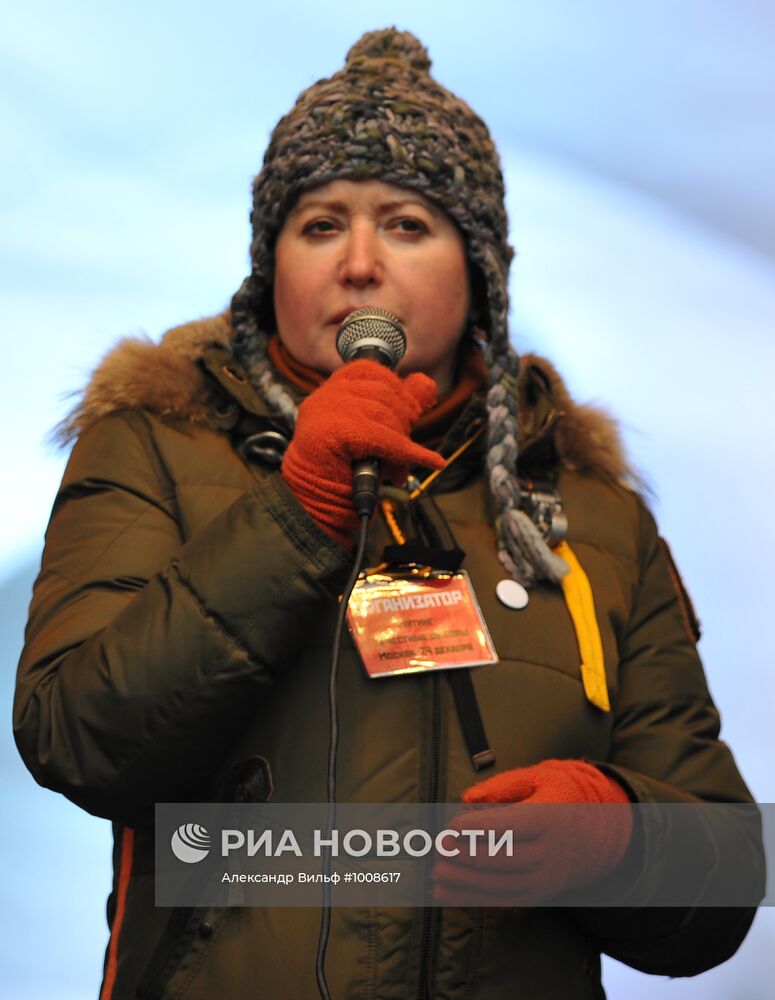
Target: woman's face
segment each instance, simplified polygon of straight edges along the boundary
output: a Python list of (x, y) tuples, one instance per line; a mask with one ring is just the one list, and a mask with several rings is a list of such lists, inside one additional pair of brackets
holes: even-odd
[(337, 331), (347, 314), (364, 306), (378, 306), (395, 314), (406, 331), (407, 350), (397, 369), (402, 373), (422, 371), (434, 378), (442, 394), (452, 386), (458, 346), (469, 315), (470, 295), (467, 262), (462, 235), (448, 216), (418, 192), (376, 180), (359, 181), (337, 180), (302, 194), (287, 218), (275, 244), (274, 304), (278, 335), (295, 359), (326, 375), (342, 365), (335, 344)]

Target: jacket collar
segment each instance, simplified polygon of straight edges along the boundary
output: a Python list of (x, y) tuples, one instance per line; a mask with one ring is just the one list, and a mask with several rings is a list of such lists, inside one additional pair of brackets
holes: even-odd
[[(147, 338), (127, 338), (119, 342), (97, 367), (73, 410), (56, 429), (55, 437), (62, 445), (71, 442), (99, 419), (122, 409), (146, 409), (160, 417), (231, 431), (246, 414), (255, 426), (287, 431), (287, 426), (260, 398), (229, 349), (232, 330), (229, 312), (215, 316), (182, 325), (169, 330), (158, 344)], [(533, 354), (522, 355), (520, 373), (515, 389), (519, 397), (520, 443), (521, 461), (595, 474), (611, 479), (629, 482), (636, 478), (628, 465), (615, 421), (601, 408), (575, 403), (552, 363)], [(451, 430), (443, 450), (449, 454), (471, 429), (471, 423), (484, 417), (484, 395), (476, 395)], [(484, 445), (484, 435), (469, 460), (481, 462)]]

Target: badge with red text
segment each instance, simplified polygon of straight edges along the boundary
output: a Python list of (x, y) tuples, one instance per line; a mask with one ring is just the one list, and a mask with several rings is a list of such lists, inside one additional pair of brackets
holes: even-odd
[(445, 575), (399, 577), (381, 576), (359, 580), (350, 598), (347, 614), (348, 623), (367, 672), (371, 678), (441, 669), (448, 669), (498, 663), (498, 658), (466, 572)]

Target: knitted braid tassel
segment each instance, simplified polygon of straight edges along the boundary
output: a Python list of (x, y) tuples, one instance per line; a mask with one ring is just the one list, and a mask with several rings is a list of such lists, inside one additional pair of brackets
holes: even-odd
[[(516, 380), (519, 368), (519, 358), (508, 345), (498, 356), (488, 358), (489, 376), (487, 398), (488, 422), (488, 446), (486, 464), (490, 488), (496, 507), (495, 525), (499, 559), (511, 576), (528, 588), (544, 578), (558, 584), (569, 569), (564, 560), (553, 553), (529, 516), (520, 508), (521, 494), (517, 475), (518, 433)], [(506, 382), (511, 382), (513, 387), (507, 388)]]
[(260, 328), (254, 305), (252, 292), (253, 284), (250, 278), (246, 278), (232, 300), (232, 320), (235, 332), (232, 342), (232, 348), (245, 370), (253, 387), (270, 408), (286, 420), (291, 430), (295, 427), (297, 416), (297, 406), (291, 395), (275, 377), (275, 370), (267, 355), (269, 335)]

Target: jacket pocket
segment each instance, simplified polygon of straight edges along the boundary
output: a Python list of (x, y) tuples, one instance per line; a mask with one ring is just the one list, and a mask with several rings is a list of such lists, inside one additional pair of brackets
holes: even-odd
[[(162, 1000), (166, 997), (182, 997), (206, 960), (232, 912), (230, 908), (180, 907), (174, 909), (144, 972), (137, 990), (138, 1000)], [(267, 760), (257, 754), (230, 763), (218, 786), (218, 800), (227, 803), (259, 803), (267, 801), (271, 796), (273, 789), (271, 769)]]
[[(138, 1000), (163, 1000), (167, 996), (184, 996), (186, 986), (195, 976), (224, 927), (232, 911), (225, 908), (203, 908), (184, 907), (174, 909), (138, 986), (137, 994)], [(169, 992), (174, 979), (174, 992)]]

